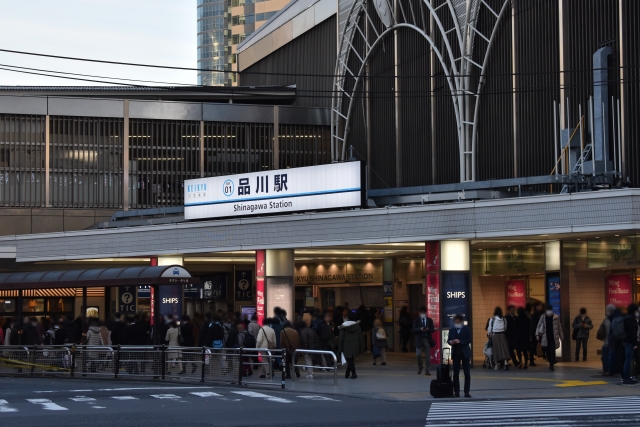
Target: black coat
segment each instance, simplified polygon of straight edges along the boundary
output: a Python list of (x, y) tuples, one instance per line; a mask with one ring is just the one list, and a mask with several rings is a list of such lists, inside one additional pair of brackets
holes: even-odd
[(208, 324), (207, 322), (203, 323), (200, 329), (200, 333), (199, 342), (200, 345), (206, 347), (212, 347), (213, 341), (214, 341), (213, 334), (213, 322), (209, 320)]
[(124, 345), (146, 345), (147, 337), (141, 324), (134, 323), (127, 326), (124, 337)]
[(509, 343), (515, 343), (517, 337), (516, 316), (507, 315), (505, 317), (507, 328), (505, 334), (507, 339)]
[(125, 335), (127, 327), (123, 322), (119, 321), (115, 321), (111, 327), (111, 341), (114, 346), (121, 345), (125, 345)]
[(182, 345), (186, 347), (194, 347), (195, 345), (195, 340), (194, 336), (193, 325), (190, 323), (185, 323), (181, 325), (180, 330), (182, 336), (184, 341)]
[(531, 321), (526, 314), (516, 318), (515, 326), (516, 334), (516, 340), (515, 338), (516, 348), (520, 351), (530, 351), (531, 347), (530, 333), (531, 325)]
[(82, 339), (80, 330), (77, 325), (73, 320), (66, 320), (63, 325), (64, 338), (64, 342), (68, 344), (72, 344), (77, 343)]
[(536, 330), (541, 317), (542, 317), (543, 313), (541, 312), (537, 312), (537, 311), (532, 314), (530, 321), (530, 336), (535, 338), (537, 334)]
[(34, 345), (38, 344), (36, 327), (31, 324), (27, 322), (23, 325), (22, 332), (23, 332), (22, 339), (22, 343), (20, 344), (27, 345)]

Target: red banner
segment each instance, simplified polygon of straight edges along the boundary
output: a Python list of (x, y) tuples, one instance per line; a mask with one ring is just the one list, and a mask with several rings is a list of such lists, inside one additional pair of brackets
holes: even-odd
[(265, 279), (266, 250), (257, 250), (256, 253), (256, 312), (258, 324), (263, 326), (263, 321), (265, 317), (265, 285), (264, 287)]
[(428, 316), (433, 320), (435, 329), (440, 329), (440, 307), (439, 284), (439, 273), (427, 273), (425, 278), (426, 282), (426, 296), (427, 310)]
[(525, 307), (527, 300), (527, 288), (525, 280), (510, 280), (506, 282), (506, 308), (512, 305), (517, 308), (521, 307)]
[(440, 241), (431, 241), (425, 243), (425, 270), (428, 271), (434, 271), (432, 272), (440, 271)]
[(633, 302), (632, 282), (630, 274), (619, 274), (607, 276), (606, 281), (607, 285), (606, 292), (607, 292), (606, 299), (606, 304), (612, 304), (618, 307), (625, 308)]

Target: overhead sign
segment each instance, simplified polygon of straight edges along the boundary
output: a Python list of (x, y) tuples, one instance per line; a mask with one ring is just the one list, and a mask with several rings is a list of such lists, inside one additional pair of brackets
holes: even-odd
[(218, 275), (203, 277), (203, 298), (206, 299), (220, 300), (221, 301), (227, 299), (227, 278), (226, 274), (222, 275)]
[(185, 219), (190, 220), (207, 218), (232, 217), (337, 208), (362, 206), (361, 167), (360, 162), (345, 162), (316, 166), (241, 174), (237, 175), (195, 179), (185, 181)]
[(235, 301), (253, 301), (253, 270), (236, 270), (235, 289)]
[(119, 286), (118, 289), (118, 313), (136, 313), (136, 286)]

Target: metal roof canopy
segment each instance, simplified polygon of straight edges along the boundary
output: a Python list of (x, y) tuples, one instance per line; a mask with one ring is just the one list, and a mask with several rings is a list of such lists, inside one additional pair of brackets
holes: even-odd
[(200, 282), (199, 278), (194, 278), (184, 267), (177, 265), (170, 266), (142, 266), (115, 268), (101, 268), (81, 270), (70, 270), (0, 273), (0, 289), (9, 290), (68, 288), (108, 287), (131, 285), (129, 286), (183, 284), (196, 284)]

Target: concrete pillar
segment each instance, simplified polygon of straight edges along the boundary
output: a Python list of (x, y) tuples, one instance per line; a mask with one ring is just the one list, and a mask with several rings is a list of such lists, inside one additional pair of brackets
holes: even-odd
[(281, 250), (266, 250), (265, 275), (265, 317), (272, 317), (274, 308), (279, 307), (287, 311), (287, 319), (295, 319), (295, 313), (294, 269), (294, 249), (283, 249)]

